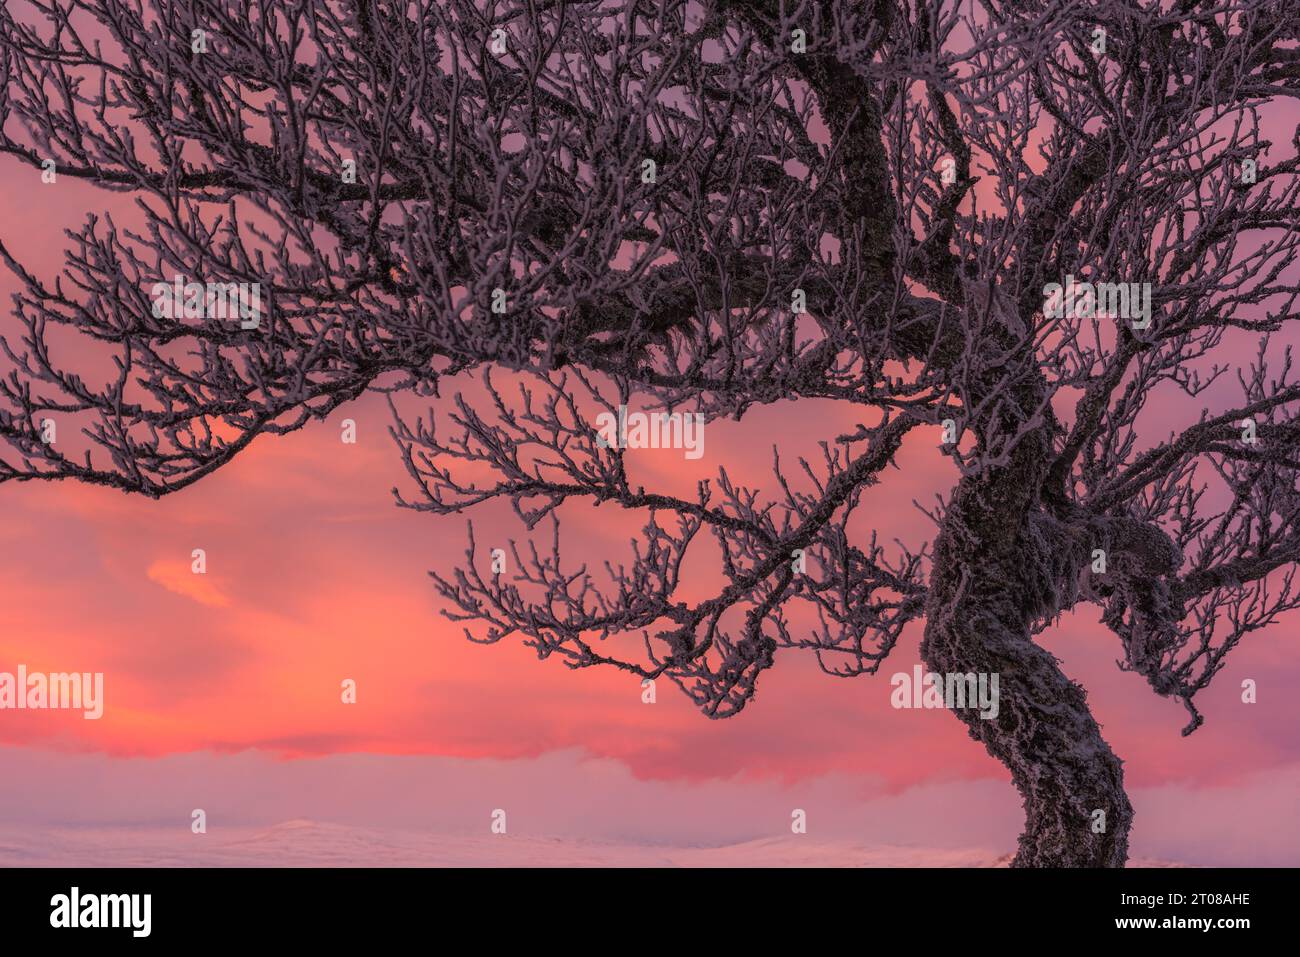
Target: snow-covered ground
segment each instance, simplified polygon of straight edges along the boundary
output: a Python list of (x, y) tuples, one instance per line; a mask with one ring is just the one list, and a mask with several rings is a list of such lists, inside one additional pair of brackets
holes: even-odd
[[(444, 835), (402, 830), (385, 830), (297, 819), (266, 828), (225, 828), (199, 836), (173, 828), (0, 828), (0, 866), (353, 866), (792, 867), (1006, 867), (1011, 854), (979, 849), (947, 850), (908, 846), (871, 846), (842, 842), (820, 842), (804, 835), (762, 839), (718, 847), (689, 847), (587, 842), (573, 839), (514, 835)], [(1165, 862), (1134, 860), (1129, 866), (1183, 866)]]

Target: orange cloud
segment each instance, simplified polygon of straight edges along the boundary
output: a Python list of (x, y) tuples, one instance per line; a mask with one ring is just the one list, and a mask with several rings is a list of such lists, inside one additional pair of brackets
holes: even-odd
[(170, 560), (158, 560), (150, 565), (146, 573), (148, 579), (174, 593), (191, 599), (208, 607), (226, 607), (230, 605), (230, 599), (210, 576), (193, 572), (187, 563)]

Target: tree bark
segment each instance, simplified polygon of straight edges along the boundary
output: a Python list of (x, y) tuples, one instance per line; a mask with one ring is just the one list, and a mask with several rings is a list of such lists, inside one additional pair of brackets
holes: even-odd
[(982, 719), (977, 708), (953, 708), (975, 739), (1008, 768), (1024, 803), (1026, 819), (1013, 867), (1123, 867), (1133, 812), (1123, 787), (1122, 763), (1109, 747), (1088, 707), (1084, 690), (1061, 671), (1054, 656), (1034, 643), (1030, 626), (1060, 590), (1045, 582), (1052, 556), (1044, 554), (1042, 536), (1029, 534), (1028, 513), (1035, 503), (1039, 463), (1049, 460), (1038, 442), (1029, 441), (1014, 452), (1012, 465), (965, 478), (960, 484), (936, 542), (921, 656), (931, 673), (997, 673), (999, 684), (999, 710), (996, 718)]

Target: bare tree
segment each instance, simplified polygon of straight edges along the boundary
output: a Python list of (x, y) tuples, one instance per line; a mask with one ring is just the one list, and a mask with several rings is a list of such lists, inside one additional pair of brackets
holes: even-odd
[[(0, 254), (20, 280), (0, 397), (0, 481), (76, 479), (155, 497), (181, 489), (228, 462), (258, 435), (296, 430), (370, 389), (432, 397), (450, 377), (480, 369), (486, 391), (458, 390), (445, 427), (398, 413), (393, 433), (418, 493), (398, 503), (442, 515), (508, 499), (528, 529), (550, 522), (551, 546), (515, 546), (512, 576), (481, 572), (472, 534), (468, 563), (436, 584), (478, 641), (520, 636), (543, 656), (674, 680), (710, 718), (737, 714), (780, 649), (808, 649), (831, 675), (876, 673), (908, 623), (924, 619), (923, 661), (936, 674), (999, 674), (999, 716), (952, 709), (1012, 775), (1027, 811), (1017, 865), (1123, 865), (1132, 815), (1121, 771), (1084, 698), (1034, 637), (1082, 601), (1095, 604), (1123, 650), (1119, 663), (1202, 721), (1193, 701), (1241, 639), (1300, 604), (1293, 576), (1300, 548), (1296, 407), (1300, 392), (1278, 330), (1297, 317), (1298, 163), (1261, 137), (1268, 104), (1300, 97), (1300, 8), (1283, 0), (586, 0), (280, 0), (24, 0), (0, 13), (2, 150), (41, 172), (135, 195), (144, 230), (92, 215), (69, 238), (64, 274), (51, 286), (20, 264), (8, 226)], [(719, 474), (687, 499), (633, 483), (618, 442), (603, 441), (591, 422), (636, 396), (655, 409), (739, 420), (756, 405), (817, 398), (856, 406), (866, 424), (824, 443), (820, 462), (776, 463), (774, 497)], [(849, 532), (849, 519), (905, 441), (945, 442), (959, 479), (930, 513), (938, 532), (927, 546), (888, 545)], [(646, 523), (629, 559), (597, 576), (560, 558), (558, 510), (581, 501), (640, 512)], [(263, 307), (251, 324), (158, 305), (153, 283), (260, 284)], [(682, 562), (697, 550), (717, 563), (721, 585), (706, 601), (682, 598)], [(1178, 431), (1150, 423), (1171, 402), (1206, 410)], [(68, 358), (84, 340), (116, 364), (75, 372)], [(1096, 293), (1076, 300), (1070, 276)]]

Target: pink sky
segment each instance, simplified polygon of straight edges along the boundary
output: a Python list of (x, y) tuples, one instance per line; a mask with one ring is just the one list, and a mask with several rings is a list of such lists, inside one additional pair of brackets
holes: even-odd
[[(206, 807), (215, 820), (253, 822), (312, 817), (376, 826), (396, 821), (451, 830), (478, 828), (492, 806), (512, 805), (517, 826), (543, 833), (712, 843), (788, 831), (789, 807), (816, 809), (809, 828), (858, 839), (1011, 849), (1020, 823), (1019, 804), (1004, 772), (947, 712), (892, 710), (888, 676), (918, 661), (919, 626), (909, 632), (879, 676), (837, 681), (820, 673), (811, 658), (786, 651), (761, 681), (757, 700), (738, 718), (711, 723), (665, 682), (654, 705), (643, 705), (638, 679), (600, 668), (574, 672), (515, 643), (473, 646), (443, 617), (426, 569), (449, 572), (465, 548), (464, 523), (396, 509), (389, 489), (407, 488), (382, 401), (370, 396), (291, 437), (260, 439), (230, 467), (160, 503), (68, 483), (0, 487), (0, 670), (104, 671), (107, 709), (99, 722), (68, 712), (0, 712), (0, 824), (166, 823), (188, 828), (190, 807)], [(1199, 702), (1207, 724), (1190, 738), (1180, 738), (1185, 712), (1114, 666), (1121, 648), (1087, 605), (1043, 639), (1084, 687), (1109, 743), (1124, 760), (1135, 807), (1134, 853), (1205, 863), (1300, 863), (1295, 823), (1300, 808), (1300, 670), (1294, 650), (1295, 617), (1247, 639)], [(629, 454), (644, 480), (686, 487), (725, 464), (737, 480), (768, 485), (772, 437), (779, 435), (786, 460), (853, 426), (857, 411), (805, 404), (758, 409), (743, 423), (711, 423), (699, 463), (666, 449)], [(41, 276), (56, 272), (65, 246), (60, 231), (93, 210), (124, 209), (128, 201), (68, 180), (43, 188), (36, 172), (3, 160), (0, 238)], [(948, 487), (954, 474), (927, 439), (917, 438), (861, 510), (883, 537), (923, 542), (930, 523), (911, 503)], [(638, 525), (583, 507), (563, 513), (566, 554), (592, 563), (623, 556)], [(521, 531), (502, 508), (474, 515), (480, 542), (490, 547)], [(338, 689), (346, 677), (358, 681), (358, 704), (342, 705)], [(193, 548), (207, 550), (208, 575), (189, 572)], [(358, 444), (341, 444), (339, 422), (357, 420)], [(1258, 681), (1258, 704), (1239, 701), (1244, 677)], [(3, 273), (6, 333), (12, 278)]]

